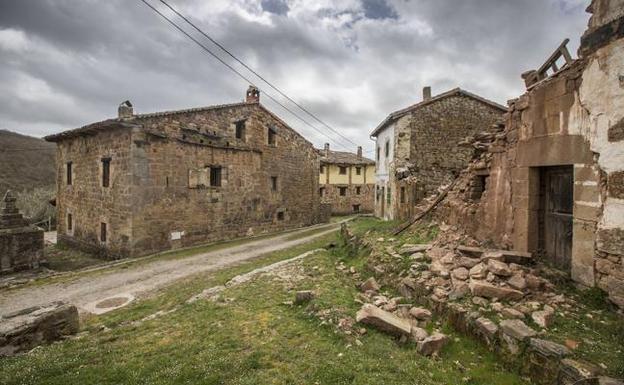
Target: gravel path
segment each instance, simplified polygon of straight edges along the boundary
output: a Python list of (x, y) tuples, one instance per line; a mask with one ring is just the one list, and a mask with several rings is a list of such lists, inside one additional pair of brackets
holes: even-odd
[(326, 230), (296, 239), (288, 239), (311, 228), (306, 228), (222, 249), (171, 260), (159, 260), (157, 256), (152, 260), (124, 269), (112, 268), (110, 272), (101, 272), (96, 275), (81, 277), (68, 282), (54, 283), (38, 286), (30, 286), (0, 294), (0, 315), (21, 309), (45, 304), (54, 301), (62, 300), (76, 305), (81, 312), (102, 313), (96, 309), (95, 304), (105, 299), (116, 298), (125, 298), (132, 300), (181, 279), (198, 273), (214, 271), (272, 252), (289, 248), (306, 243), (337, 230), (340, 224), (332, 223), (312, 228), (327, 228)]

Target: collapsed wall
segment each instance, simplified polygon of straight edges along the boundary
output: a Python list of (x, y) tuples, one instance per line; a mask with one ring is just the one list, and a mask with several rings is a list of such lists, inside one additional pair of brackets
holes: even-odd
[[(624, 308), (624, 0), (594, 0), (587, 11), (593, 13), (579, 49), (580, 59), (572, 60), (565, 49), (565, 42), (540, 69), (522, 74), (527, 84), (527, 93), (509, 102), (504, 132), (487, 143), (478, 143), (487, 149), (462, 172), (455, 186), (436, 213), (448, 222), (459, 224), (477, 238), (503, 247), (534, 252), (547, 262), (570, 274), (572, 279), (586, 286), (597, 286), (607, 292), (614, 303)], [(566, 62), (560, 69), (556, 63), (559, 56), (565, 56)]]

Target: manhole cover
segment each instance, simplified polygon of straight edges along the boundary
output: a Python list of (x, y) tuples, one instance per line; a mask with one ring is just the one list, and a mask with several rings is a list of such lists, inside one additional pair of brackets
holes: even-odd
[(122, 306), (124, 304), (130, 300), (130, 298), (124, 297), (112, 297), (114, 298), (109, 298), (104, 300), (97, 303), (95, 307), (99, 309), (103, 309)]

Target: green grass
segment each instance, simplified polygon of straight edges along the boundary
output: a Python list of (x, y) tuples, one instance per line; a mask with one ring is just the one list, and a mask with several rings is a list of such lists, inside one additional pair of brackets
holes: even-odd
[[(358, 346), (354, 336), (337, 331), (336, 320), (347, 315), (353, 317), (359, 305), (353, 300), (357, 294), (356, 281), (351, 274), (337, 270), (335, 266), (339, 260), (365, 274), (365, 256), (349, 256), (341, 246), (316, 254), (301, 262), (302, 270), (297, 272), (300, 279), (286, 284), (269, 276), (260, 276), (246, 284), (227, 289), (222, 295), (232, 301), (215, 302), (202, 300), (187, 305), (184, 300), (206, 288), (223, 283), (236, 275), (273, 262), (294, 256), (336, 240), (336, 234), (331, 234), (304, 245), (264, 256), (249, 262), (209, 275), (203, 274), (177, 283), (154, 297), (104, 315), (88, 319), (83, 326), (85, 332), (82, 337), (39, 348), (26, 355), (0, 360), (0, 384), (313, 384), (524, 384), (519, 377), (506, 371), (496, 363), (496, 358), (472, 340), (451, 333), (452, 342), (444, 349), (440, 358), (430, 359), (419, 355), (413, 344), (399, 344), (395, 339), (371, 329), (359, 339), (363, 346)], [(295, 290), (314, 289), (318, 296), (310, 305), (292, 306), (283, 303), (293, 299)], [(176, 312), (136, 325), (128, 323), (159, 311), (176, 308)], [(331, 310), (331, 323), (326, 319), (324, 324), (318, 314), (324, 310)]]

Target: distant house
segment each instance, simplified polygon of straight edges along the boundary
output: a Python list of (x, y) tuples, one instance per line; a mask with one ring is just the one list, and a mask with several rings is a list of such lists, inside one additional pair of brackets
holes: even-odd
[(314, 146), (259, 102), (260, 92), (254, 87), (249, 87), (245, 102), (174, 111), (134, 114), (130, 102), (120, 104), (118, 117), (46, 137), (46, 141), (57, 142), (57, 182), (58, 238), (60, 243), (66, 243), (98, 251), (112, 258), (139, 255), (213, 241), (314, 224), (322, 220), (318, 190), (319, 158)]
[(318, 150), (320, 155), (319, 190), (321, 201), (332, 205), (332, 214), (370, 213), (374, 210), (373, 196), (375, 179), (374, 178), (375, 162), (362, 156), (362, 147), (357, 147), (357, 153), (331, 151), (327, 142), (323, 150)]
[(459, 146), (460, 142), (467, 137), (484, 130), (501, 119), (508, 108), (462, 89), (456, 88), (433, 97), (429, 86), (423, 89), (423, 101), (392, 113), (377, 126), (371, 134), (376, 140), (376, 169), (375, 216), (387, 219), (407, 219), (412, 215), (414, 206), (426, 196), (436, 191), (439, 186), (451, 182), (454, 178), (470, 161), (473, 153), (472, 149)]

